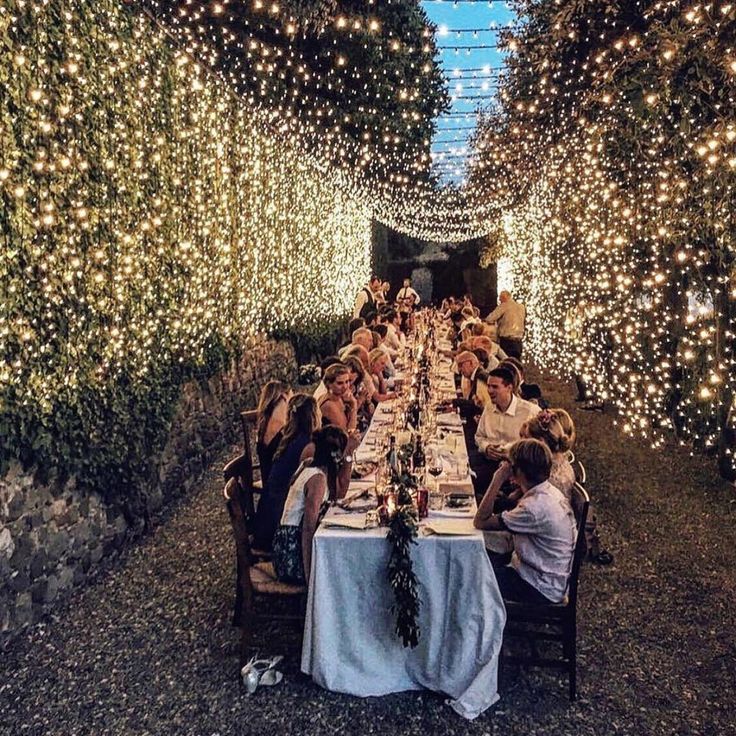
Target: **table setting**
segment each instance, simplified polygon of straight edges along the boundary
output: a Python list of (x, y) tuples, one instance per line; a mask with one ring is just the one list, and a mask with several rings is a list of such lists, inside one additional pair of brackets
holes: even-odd
[(366, 697), (427, 688), (447, 695), (446, 703), (462, 716), (472, 720), (497, 701), (497, 668), (506, 614), (481, 533), (472, 526), (476, 508), (461, 418), (446, 408), (455, 391), (451, 362), (438, 351), (430, 313), (417, 320), (415, 339), (408, 345), (399, 398), (379, 404), (354, 458), (354, 475), (345, 497), (327, 511), (314, 537), (301, 667), (315, 682), (330, 690)]

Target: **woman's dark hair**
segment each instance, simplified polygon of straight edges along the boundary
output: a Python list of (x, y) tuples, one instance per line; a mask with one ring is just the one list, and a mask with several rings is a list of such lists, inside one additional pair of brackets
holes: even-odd
[(397, 315), (397, 311), (392, 308), (388, 308), (384, 314), (383, 319), (388, 323), (393, 323), (395, 320)]
[(341, 362), (339, 357), (336, 355), (330, 355), (323, 359), (320, 364), (320, 368), (322, 373), (323, 374), (330, 365), (336, 364)]
[(552, 455), (546, 444), (536, 439), (522, 439), (513, 444), (509, 450), (509, 456), (512, 467), (518, 469), (525, 477), (532, 487), (549, 479), (552, 463)]
[(274, 459), (281, 456), (296, 436), (303, 434), (311, 436), (318, 425), (317, 403), (313, 396), (305, 393), (297, 393), (289, 399), (287, 421), (280, 442), (274, 455)]
[(508, 356), (501, 362), (510, 364), (514, 366), (518, 370), (519, 374), (523, 377), (525, 372), (523, 364), (520, 360), (513, 356)]
[(361, 361), (356, 355), (349, 355), (343, 362), (352, 372), (356, 373), (358, 377), (356, 381), (356, 385), (360, 383), (363, 379), (365, 374), (365, 370)]
[(371, 329), (380, 335), (382, 339), (385, 339), (388, 331), (388, 328), (386, 324), (377, 324)]
[(352, 335), (354, 331), (360, 328), (365, 326), (365, 322), (363, 318), (358, 317), (350, 320), (348, 324), (347, 334)]
[(326, 472), (331, 498), (335, 492), (338, 472), (342, 463), (348, 439), (347, 434), (340, 428), (333, 425), (329, 425), (315, 431), (312, 436), (312, 440), (315, 446), (314, 455), (311, 462), (311, 466), (320, 468)]

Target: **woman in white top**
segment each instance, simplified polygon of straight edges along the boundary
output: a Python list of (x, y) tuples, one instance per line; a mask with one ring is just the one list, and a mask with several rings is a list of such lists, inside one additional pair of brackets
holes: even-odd
[(318, 525), (322, 509), (328, 503), (344, 496), (348, 486), (352, 465), (351, 453), (358, 444), (357, 438), (351, 438), (341, 429), (335, 426), (328, 426), (313, 433), (314, 453), (312, 459), (301, 464), (292, 479), (279, 526), (273, 540), (273, 563), (277, 577), (282, 581), (297, 584), (308, 582), (311, 564), (312, 541)]

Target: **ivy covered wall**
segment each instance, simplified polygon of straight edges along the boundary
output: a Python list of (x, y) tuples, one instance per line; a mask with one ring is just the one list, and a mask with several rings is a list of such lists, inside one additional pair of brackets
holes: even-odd
[(58, 478), (75, 475), (78, 487), (97, 490), (133, 518), (139, 513), (135, 491), (152, 480), (151, 457), (160, 450), (184, 381), (214, 375), (247, 348), (245, 340), (263, 332), (321, 333), (349, 310), (353, 295), (367, 276), (370, 262), (370, 213), (337, 173), (298, 148), (269, 123), (267, 114), (246, 106), (225, 84), (178, 50), (148, 18), (114, 0), (8, 0), (0, 6), (0, 436), (0, 478), (13, 460)]

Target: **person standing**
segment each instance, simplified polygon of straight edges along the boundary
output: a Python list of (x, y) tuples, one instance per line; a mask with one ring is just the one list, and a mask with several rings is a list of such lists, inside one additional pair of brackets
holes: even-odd
[(353, 318), (359, 318), (366, 319), (367, 315), (377, 312), (377, 306), (375, 293), (381, 286), (381, 281), (378, 276), (372, 275), (368, 284), (363, 287), (357, 294), (353, 313)]
[(499, 306), (486, 317), (486, 322), (497, 325), (498, 341), (502, 349), (507, 355), (521, 359), (525, 327), (526, 309), (524, 305), (513, 300), (509, 291), (503, 290), (499, 296)]
[(397, 295), (397, 302), (403, 302), (408, 299), (413, 299), (411, 306), (413, 307), (419, 304), (420, 298), (418, 294), (411, 286), (411, 279), (407, 278), (403, 280), (403, 285)]

